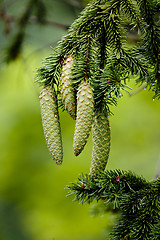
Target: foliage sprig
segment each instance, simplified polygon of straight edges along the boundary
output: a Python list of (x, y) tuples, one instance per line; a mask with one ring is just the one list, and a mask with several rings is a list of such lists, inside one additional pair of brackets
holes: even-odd
[(86, 203), (90, 203), (94, 201), (103, 201), (106, 207), (109, 206), (114, 210), (116, 209), (120, 210), (120, 215), (119, 219), (114, 228), (109, 238), (118, 240), (123, 239), (158, 239), (159, 233), (158, 227), (160, 222), (160, 195), (159, 191), (160, 187), (160, 179), (155, 180), (148, 182), (142, 177), (137, 175), (130, 171), (112, 170), (107, 170), (95, 178), (87, 174), (82, 175), (78, 178), (77, 182), (71, 184), (68, 188), (70, 190), (69, 195), (73, 195), (75, 196), (74, 200), (79, 201), (81, 204)]
[[(59, 42), (57, 47), (59, 54), (57, 62), (57, 55), (56, 51), (51, 55), (52, 60), (51, 62), (46, 59), (46, 63), (44, 68), (40, 68), (38, 78), (40, 82), (48, 85), (53, 82), (51, 71), (56, 70), (57, 76), (60, 76), (60, 66), (57, 71), (56, 64), (59, 66), (68, 55), (73, 55), (75, 58), (74, 72), (76, 72), (76, 77), (74, 73), (73, 75), (79, 80), (83, 73), (82, 68), (81, 61), (88, 61), (89, 63), (85, 70), (90, 74), (91, 79), (95, 79), (98, 74), (94, 71), (90, 72), (89, 68), (91, 63), (93, 70), (99, 68), (103, 70), (108, 68), (111, 63), (115, 68), (117, 65), (121, 67), (123, 71), (118, 71), (117, 74), (121, 80), (126, 71), (126, 81), (133, 74), (137, 76), (137, 83), (147, 82), (149, 89), (152, 89), (155, 93), (154, 98), (159, 96), (159, 91), (160, 87), (159, 80), (159, 53), (160, 39), (158, 22), (155, 16), (159, 7), (158, 1), (129, 1), (117, 0), (115, 1), (97, 0), (95, 1), (91, 1), (88, 5), (82, 12), (80, 16), (71, 26), (68, 31), (68, 34)], [(128, 42), (128, 33), (132, 32), (134, 30), (138, 43), (135, 43), (132, 47)], [(91, 48), (96, 43), (98, 57), (91, 53)], [(109, 103), (114, 103), (115, 101), (114, 97), (110, 97)], [(92, 86), (96, 88), (96, 83), (92, 80)], [(125, 24), (126, 18), (128, 22), (127, 31)], [(115, 80), (114, 88), (120, 88), (118, 87)], [(98, 64), (98, 67), (94, 66)]]

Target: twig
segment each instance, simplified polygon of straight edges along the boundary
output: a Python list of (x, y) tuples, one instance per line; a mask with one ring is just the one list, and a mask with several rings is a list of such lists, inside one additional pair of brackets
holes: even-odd
[[(2, 19), (4, 21), (5, 25), (5, 32), (6, 34), (10, 32), (11, 28), (10, 30), (10, 24), (11, 22), (15, 22), (19, 20), (18, 19), (16, 16), (6, 14), (6, 12), (5, 11), (1, 11), (0, 14), (0, 19)], [(69, 27), (70, 26), (62, 23), (60, 23), (53, 21), (46, 20), (45, 19), (44, 24), (52, 26), (56, 26), (63, 29), (67, 30)], [(28, 21), (28, 22), (33, 24), (38, 23), (38, 18), (35, 16), (31, 16)]]
[(63, 0), (66, 2), (71, 5), (71, 6), (80, 8), (80, 9), (84, 8), (85, 5), (82, 1), (78, 0)]
[(155, 180), (159, 177), (160, 173), (160, 155), (159, 153), (158, 163), (156, 169), (155, 176), (154, 174), (153, 180)]
[[(70, 26), (62, 23), (60, 23), (53, 21), (46, 20), (45, 19), (44, 24), (52, 26), (56, 26), (63, 29), (67, 30), (69, 27)], [(29, 22), (32, 23), (38, 23), (38, 18), (35, 16), (33, 16), (29, 18)]]
[(137, 88), (133, 91), (130, 93), (128, 94), (131, 96), (132, 96), (138, 93), (143, 90), (145, 90), (143, 89), (147, 87), (147, 83), (145, 81), (141, 86)]

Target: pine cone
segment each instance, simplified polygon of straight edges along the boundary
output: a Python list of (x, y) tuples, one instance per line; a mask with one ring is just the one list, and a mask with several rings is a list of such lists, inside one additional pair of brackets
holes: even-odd
[(57, 99), (56, 94), (54, 89), (50, 87), (47, 87), (43, 88), (40, 94), (40, 100), (41, 110), (42, 122), (45, 136), (48, 148), (53, 159), (56, 163), (58, 165), (62, 164), (63, 156), (62, 142), (61, 133), (58, 110)]
[(93, 140), (92, 159), (90, 171), (90, 174), (95, 176), (99, 174), (100, 172), (104, 171), (108, 160), (110, 149), (110, 130), (109, 121), (105, 114), (103, 113), (98, 113), (98, 115), (95, 115), (93, 125)]
[(62, 74), (60, 80), (60, 88), (62, 96), (62, 101), (64, 105), (65, 109), (70, 115), (73, 119), (76, 119), (76, 98), (74, 89), (73, 84), (71, 78), (71, 70), (73, 63), (73, 58), (69, 56), (66, 60), (62, 68)]
[(74, 139), (73, 148), (75, 156), (77, 156), (80, 154), (84, 147), (88, 139), (93, 121), (94, 107), (94, 102), (93, 89), (89, 83), (84, 81), (85, 82), (81, 82), (78, 89), (77, 98), (77, 113), (76, 124), (75, 128)]

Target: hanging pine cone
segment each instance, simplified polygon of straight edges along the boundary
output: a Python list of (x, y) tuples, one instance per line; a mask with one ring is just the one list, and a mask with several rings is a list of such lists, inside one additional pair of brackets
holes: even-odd
[(75, 156), (77, 156), (80, 154), (84, 147), (88, 139), (90, 133), (93, 120), (94, 108), (94, 102), (93, 89), (89, 83), (89, 82), (88, 82), (85, 81), (81, 82), (78, 89), (77, 98), (77, 114), (75, 130), (74, 137), (73, 148)]
[(64, 105), (65, 109), (70, 115), (73, 119), (76, 119), (76, 100), (75, 93), (73, 85), (71, 78), (71, 70), (73, 63), (73, 59), (70, 55), (66, 60), (62, 68), (62, 74), (60, 80), (60, 88), (62, 96), (62, 101)]
[(44, 87), (41, 92), (40, 95), (41, 114), (42, 118), (42, 122), (45, 136), (48, 148), (53, 159), (56, 163), (58, 165), (62, 164), (63, 156), (62, 142), (61, 133), (58, 110), (57, 99), (56, 94), (54, 89), (50, 87)]
[(92, 159), (90, 171), (90, 174), (94, 176), (98, 175), (100, 172), (104, 171), (108, 160), (110, 149), (110, 129), (108, 117), (106, 116), (104, 112), (95, 115), (93, 125), (93, 140)]

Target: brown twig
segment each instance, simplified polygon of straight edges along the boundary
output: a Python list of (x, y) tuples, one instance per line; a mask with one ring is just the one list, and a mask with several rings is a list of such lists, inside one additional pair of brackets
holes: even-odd
[(153, 180), (155, 180), (159, 177), (160, 173), (160, 155), (159, 153), (158, 163), (156, 169), (155, 176), (154, 174)]
[[(46, 20), (45, 19), (44, 24), (52, 26), (56, 26), (63, 29), (67, 30), (69, 27), (70, 26), (62, 23), (60, 23), (53, 21)], [(32, 23), (38, 23), (38, 18), (35, 16), (33, 16), (29, 18), (29, 22)]]
[(2, 19), (4, 23), (4, 32), (5, 34), (9, 34), (11, 30), (10, 22), (11, 24), (11, 22), (15, 22), (16, 21), (15, 17), (10, 15), (6, 14), (5, 8), (2, 8), (1, 12), (0, 13), (0, 19)]
[(145, 81), (143, 84), (128, 94), (131, 96), (132, 96), (138, 93), (143, 90), (147, 87), (147, 83)]
[[(18, 21), (18, 17), (12, 15), (8, 15), (3, 8), (0, 13), (0, 20), (1, 18), (4, 22), (4, 24), (5, 28), (4, 26), (5, 31), (4, 29), (5, 34), (6, 34), (10, 33), (11, 29), (10, 25), (12, 22), (16, 22)], [(54, 21), (46, 20), (45, 19), (44, 24), (49, 25), (55, 27), (55, 26), (63, 29), (66, 30), (69, 28), (69, 25), (68, 25), (61, 23), (59, 23)], [(35, 16), (31, 16), (28, 21), (29, 23), (34, 24), (39, 23), (38, 20), (39, 19)]]

